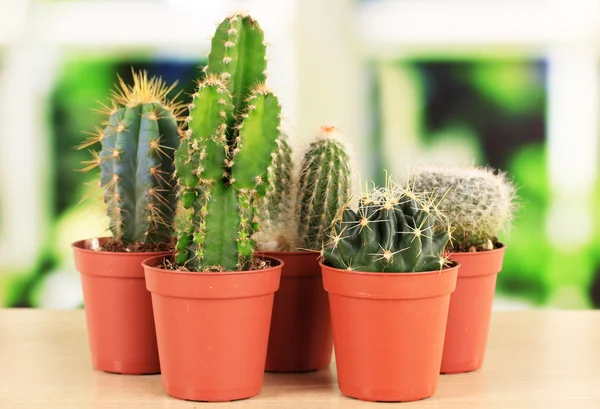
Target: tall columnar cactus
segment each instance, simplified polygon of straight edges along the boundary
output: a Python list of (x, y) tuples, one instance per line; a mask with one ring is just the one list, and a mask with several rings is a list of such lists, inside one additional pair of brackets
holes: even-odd
[(320, 132), (315, 141), (310, 144), (304, 155), (300, 168), (297, 191), (296, 215), (299, 243), (304, 249), (313, 250), (320, 250), (326, 240), (329, 228), (337, 212), (349, 199), (351, 192), (351, 174), (348, 151), (338, 137), (339, 131), (335, 126), (326, 126), (321, 128)]
[(429, 198), (425, 202), (406, 189), (395, 186), (383, 188), (372, 188), (360, 198), (357, 212), (345, 206), (340, 209), (335, 219), (329, 241), (323, 248), (325, 263), (335, 268), (369, 272), (417, 272), (441, 270), (446, 264), (446, 260), (443, 256), (445, 247), (450, 237), (449, 228), (439, 229), (440, 220), (437, 218), (434, 204)]
[(182, 107), (167, 97), (175, 85), (168, 87), (162, 80), (155, 78), (149, 79), (146, 72), (133, 72), (133, 85), (129, 86), (119, 77), (119, 86), (112, 94), (112, 103), (110, 107), (105, 107), (108, 118), (104, 128), (98, 128), (96, 133), (79, 147), (81, 149), (101, 142), (101, 152), (92, 151), (93, 159), (86, 162), (85, 170), (100, 167), (100, 179), (114, 240), (126, 244), (142, 244), (165, 243), (171, 240), (177, 203), (177, 192), (176, 183), (171, 176), (174, 171), (174, 154), (180, 143), (178, 122)]
[(463, 167), (452, 165), (442, 165), (436, 164), (418, 166), (413, 172), (409, 181), (412, 185), (412, 189), (418, 194), (435, 195), (440, 198), (439, 209), (448, 219), (454, 230), (453, 239), (449, 244), (448, 251), (464, 251), (493, 250), (498, 240), (498, 235), (509, 227), (514, 215), (516, 194), (515, 188), (504, 173), (496, 173), (491, 168)]
[(259, 226), (256, 218), (258, 202), (266, 193), (270, 168), (280, 133), (280, 119), (281, 109), (277, 97), (264, 85), (265, 51), (262, 32), (257, 22), (250, 17), (237, 14), (227, 18), (218, 28), (212, 42), (206, 78), (201, 82), (190, 106), (190, 115), (187, 119), (188, 127), (184, 134), (184, 140), (176, 153), (176, 175), (181, 186), (180, 199), (184, 208), (192, 210), (189, 227), (178, 232), (177, 263), (193, 271), (231, 271), (248, 269), (253, 257), (254, 243), (252, 236)]

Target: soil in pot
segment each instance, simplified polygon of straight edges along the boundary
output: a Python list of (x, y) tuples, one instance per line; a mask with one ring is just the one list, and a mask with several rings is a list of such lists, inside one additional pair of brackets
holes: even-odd
[(163, 386), (167, 394), (178, 399), (215, 402), (236, 400), (252, 397), (260, 393), (263, 381), (274, 294), (279, 285), (283, 261), (265, 257), (271, 261), (271, 267), (258, 270), (227, 272), (188, 272), (162, 268), (167, 260), (163, 257), (155, 257), (144, 262), (147, 288), (151, 292), (158, 340)]
[(76, 241), (72, 246), (74, 251), (75, 267), (80, 272), (89, 343), (93, 365), (95, 369), (107, 372), (132, 375), (160, 373), (160, 368), (151, 297), (146, 288), (142, 261), (148, 257), (169, 255), (171, 252), (135, 252), (101, 251), (93, 250), (92, 242), (97, 241), (100, 246), (111, 243), (109, 238)]
[(316, 370), (329, 367), (332, 358), (333, 344), (328, 296), (327, 292), (324, 290), (318, 253), (308, 252), (264, 252), (265, 255), (282, 259), (285, 265), (282, 272), (279, 290), (275, 294), (265, 371), (273, 372), (303, 372)]
[(501, 243), (496, 250), (458, 253), (452, 253), (447, 256), (460, 264), (456, 288), (450, 299), (449, 313), (441, 367), (441, 372), (446, 374), (467, 372), (477, 370), (483, 365), (496, 286), (497, 276), (502, 267), (505, 246)]
[(439, 376), (450, 295), (455, 288), (458, 265), (439, 271), (416, 273), (365, 273), (332, 268), (321, 263), (325, 288), (329, 295), (339, 388), (344, 395), (367, 401), (401, 402), (414, 401), (430, 397), (436, 392)]

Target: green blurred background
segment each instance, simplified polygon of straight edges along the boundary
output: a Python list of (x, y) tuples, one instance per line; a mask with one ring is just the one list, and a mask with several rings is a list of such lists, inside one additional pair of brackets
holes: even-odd
[[(562, 200), (550, 186), (548, 127), (548, 60), (525, 55), (473, 58), (441, 52), (423, 57), (397, 58), (366, 58), (363, 66), (368, 78), (365, 89), (367, 111), (353, 114), (366, 116), (367, 128), (357, 139), (370, 150), (358, 158), (362, 177), (382, 183), (385, 169), (399, 174), (410, 160), (443, 158), (499, 168), (508, 172), (517, 184), (521, 205), (512, 230), (501, 238), (507, 245), (504, 267), (498, 279), (496, 308), (599, 308), (600, 302), (600, 184), (585, 186), (583, 197), (572, 218), (583, 217), (577, 209), (582, 209), (587, 234), (575, 239), (560, 226), (554, 226), (557, 202)], [(117, 74), (130, 83), (131, 68), (147, 70), (150, 75), (160, 76), (168, 83), (180, 81), (176, 91), (183, 91), (183, 99), (191, 92), (205, 62), (203, 55), (177, 57), (134, 49), (91, 53), (81, 46), (55, 59), (54, 74), (47, 86), (39, 121), (47, 146), (36, 153), (44, 159), (44, 166), (36, 171), (48, 176), (42, 187), (24, 185), (21, 189), (45, 189), (42, 201), (35, 204), (41, 211), (44, 234), (31, 259), (4, 267), (0, 259), (0, 307), (79, 308), (82, 303), (78, 272), (74, 270), (70, 242), (108, 233), (106, 220), (97, 200), (80, 200), (92, 192), (96, 174), (78, 172), (82, 160), (88, 159), (87, 152), (74, 149), (86, 136), (81, 131), (91, 131), (103, 118), (94, 109), (107, 100)], [(12, 216), (2, 209), (22, 198), (7, 195), (3, 189), (0, 193), (0, 225), (5, 241), (11, 238), (5, 222)], [(18, 47), (32, 47), (16, 42), (0, 46), (0, 73), (5, 56), (20, 52)], [(308, 73), (317, 62), (296, 60), (298, 69)], [(18, 153), (4, 151), (1, 158), (5, 160)], [(7, 178), (19, 178), (19, 172), (13, 168)], [(298, 92), (298, 105), (305, 104), (303, 92)], [(8, 145), (15, 135), (0, 135)], [(596, 174), (600, 176), (599, 163), (594, 163)]]

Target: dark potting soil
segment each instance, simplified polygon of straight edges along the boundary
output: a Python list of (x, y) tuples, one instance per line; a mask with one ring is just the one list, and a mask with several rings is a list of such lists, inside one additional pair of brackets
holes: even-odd
[[(258, 258), (254, 258), (246, 268), (237, 271), (249, 271), (260, 270), (272, 267), (271, 260), (262, 259)], [(157, 267), (162, 269), (176, 271), (191, 272), (193, 271), (184, 266), (179, 265), (171, 260), (167, 259), (161, 265), (157, 265)], [(203, 272), (222, 272), (226, 270), (219, 266), (215, 266), (202, 271)]]
[(113, 252), (126, 252), (130, 253), (139, 252), (168, 252), (173, 251), (174, 245), (173, 241), (169, 242), (159, 243), (143, 243), (125, 244), (117, 240), (110, 239), (101, 244), (98, 250), (100, 251)]

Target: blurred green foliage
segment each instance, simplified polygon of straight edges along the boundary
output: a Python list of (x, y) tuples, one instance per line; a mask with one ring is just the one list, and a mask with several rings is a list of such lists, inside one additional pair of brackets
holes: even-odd
[[(522, 205), (511, 232), (501, 239), (508, 245), (503, 270), (498, 279), (498, 294), (521, 297), (536, 305), (600, 306), (600, 182), (595, 191), (594, 237), (591, 242), (574, 250), (565, 250), (550, 242), (546, 229), (551, 200), (547, 168), (545, 109), (546, 98), (544, 61), (415, 61), (408, 63), (418, 74), (414, 78), (423, 94), (421, 112), (423, 146), (443, 141), (447, 145), (467, 146), (476, 152), (473, 161), (509, 171), (516, 183)], [(52, 210), (52, 238), (28, 271), (3, 272), (0, 276), (0, 299), (8, 306), (44, 306), (52, 292), (69, 291), (63, 277), (74, 275), (69, 238), (73, 236), (81, 237), (102, 229), (104, 221), (94, 200), (78, 203), (93, 186), (85, 184), (94, 181), (97, 174), (76, 172), (82, 160), (88, 159), (87, 152), (74, 149), (85, 137), (83, 131), (90, 131), (103, 120), (102, 115), (92, 110), (101, 107), (97, 101), (105, 103), (118, 74), (128, 83), (131, 78), (131, 68), (144, 69), (170, 83), (179, 80), (177, 91), (183, 91), (181, 98), (189, 98), (204, 61), (154, 61), (150, 58), (96, 57), (78, 54), (67, 57), (57, 78), (49, 102), (52, 146), (53, 202), (48, 204)], [(381, 150), (380, 114), (375, 103), (372, 143)], [(377, 169), (385, 169), (384, 154), (371, 158)], [(370, 98), (377, 100), (379, 90), (375, 87)], [(585, 295), (585, 301), (576, 300), (581, 294)]]

